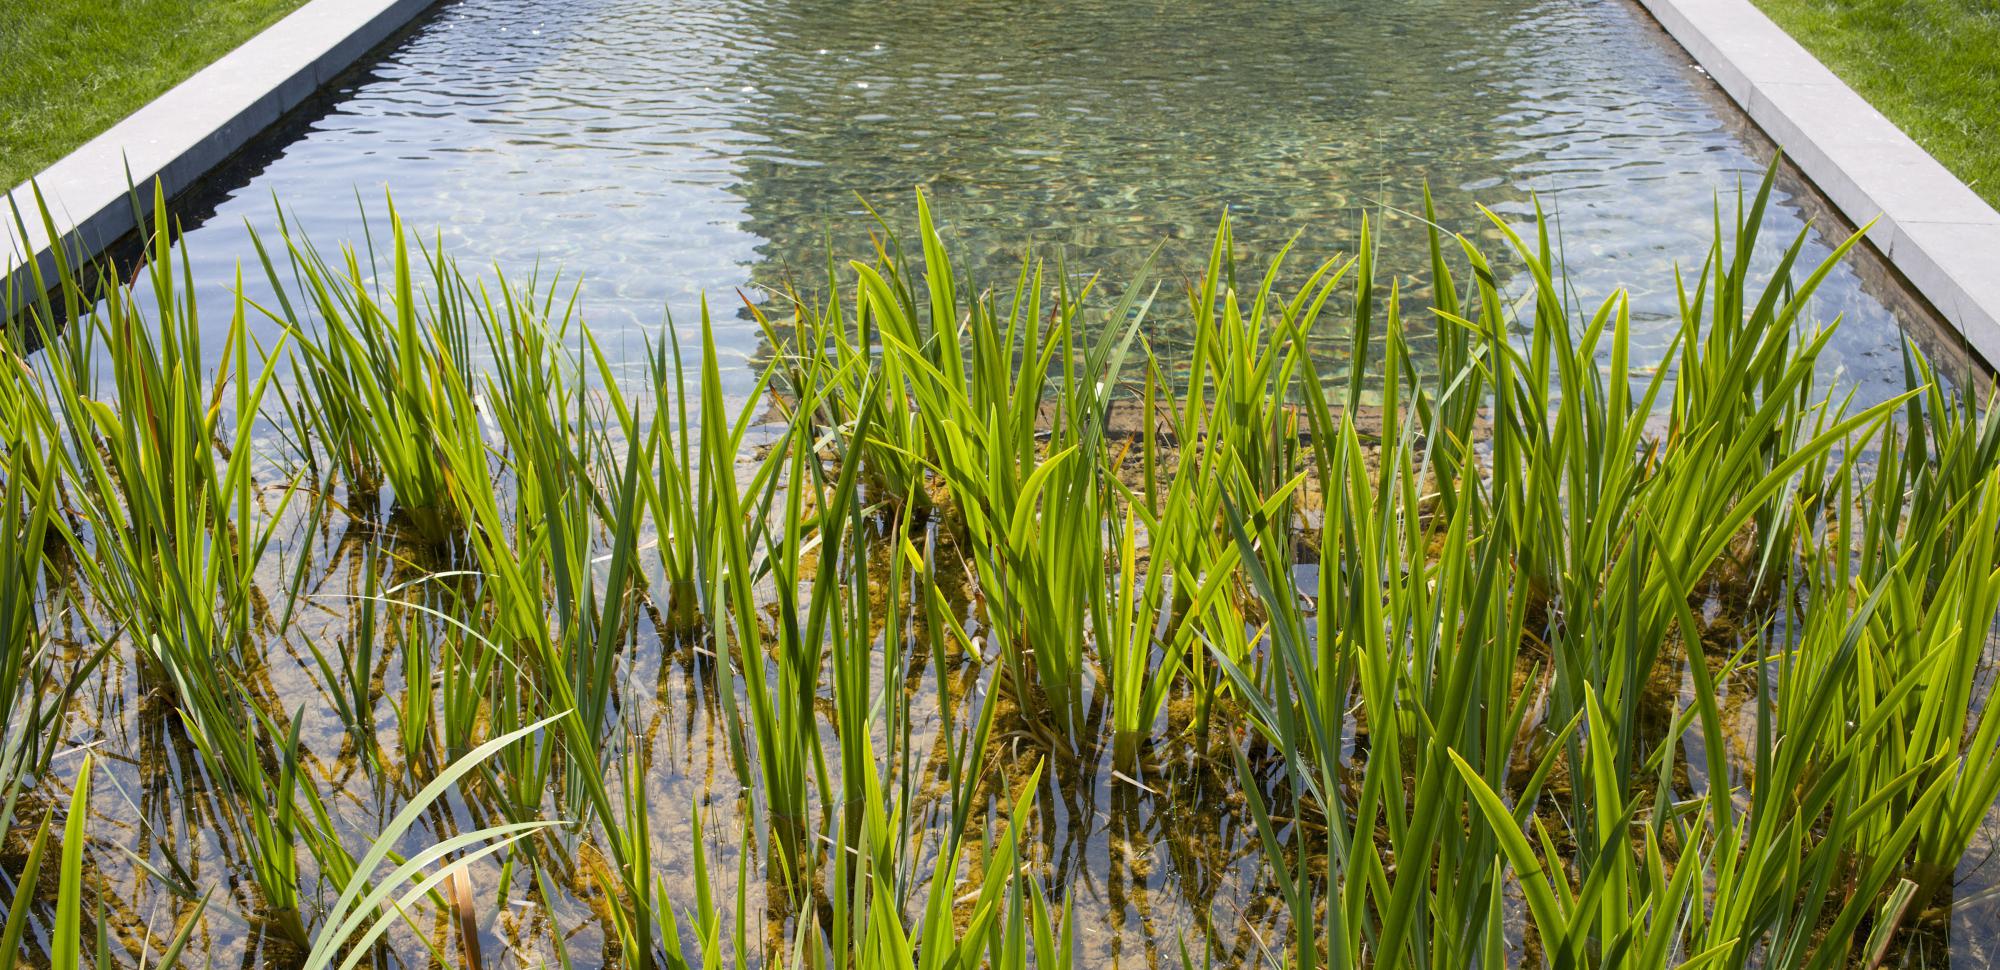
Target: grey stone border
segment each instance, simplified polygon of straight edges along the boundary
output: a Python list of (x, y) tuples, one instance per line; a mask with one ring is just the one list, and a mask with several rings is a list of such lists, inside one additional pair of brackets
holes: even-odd
[(2000, 215), (1747, 0), (1637, 0), (1845, 216), (1859, 226), (1876, 221), (1867, 238), (1989, 365), (2000, 362)]
[[(94, 257), (136, 228), (129, 187), (147, 187), (158, 176), (169, 198), (190, 188), (278, 120), (431, 5), (435, 0), (311, 0), (35, 176), (66, 250)], [(7, 290), (22, 295), (32, 286), (31, 257), (47, 275), (53, 264), (52, 241), (39, 223), (33, 193), (26, 183), (9, 192), (9, 201), (28, 222), (25, 240), (14, 223), (12, 206), (0, 212), (0, 263), (7, 267)], [(150, 206), (151, 193), (142, 190), (141, 198)]]

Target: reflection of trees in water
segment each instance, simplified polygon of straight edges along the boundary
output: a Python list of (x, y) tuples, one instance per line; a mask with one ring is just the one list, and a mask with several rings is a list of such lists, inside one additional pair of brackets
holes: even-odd
[[(965, 279), (1006, 287), (1027, 247), (1122, 288), (1155, 245), (1166, 244), (1156, 273), (1171, 290), (1198, 273), (1216, 224), (1227, 205), (1246, 267), (1260, 269), (1294, 232), (1302, 233), (1292, 275), (1301, 278), (1313, 261), (1353, 246), (1362, 208), (1382, 203), (1417, 209), (1428, 178), (1445, 213), (1469, 214), (1472, 191), (1489, 204), (1519, 195), (1507, 187), (1510, 135), (1500, 124), (1512, 96), (1493, 28), (1527, 6), (1518, 0), (1484, 0), (1471, 4), (1177, 3), (1113, 0), (1053, 5), (1017, 0), (967, 5), (931, 0), (880, 7), (774, 0), (753, 15), (764, 46), (729, 83), (756, 92), (743, 124), (765, 143), (743, 160), (736, 191), (744, 200), (747, 230), (764, 240), (753, 278), (760, 287), (823, 279), (828, 243), (840, 258), (869, 252), (870, 202), (903, 234), (913, 223), (911, 189), (925, 187)], [(1400, 272), (1428, 265), (1423, 235), (1413, 220), (1392, 216), (1381, 265)]]

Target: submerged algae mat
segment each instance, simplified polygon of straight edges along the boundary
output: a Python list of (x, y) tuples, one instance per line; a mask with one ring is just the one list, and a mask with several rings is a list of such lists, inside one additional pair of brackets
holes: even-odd
[[(1626, 304), (1575, 311), (1546, 245), (1512, 237), (1504, 258), (1440, 233), (1427, 271), (1437, 363), (1418, 367), (1374, 253), (1297, 268), (1292, 291), (1236, 260), (1226, 224), (1198, 280), (1090, 295), (1034, 268), (994, 281), (957, 274), (921, 202), (912, 255), (847, 266), (838, 288), (760, 306), (767, 368), (752, 395), (727, 399), (712, 345), (657, 347), (641, 387), (619, 381), (562, 289), (471, 281), (396, 225), (379, 275), (290, 239), (272, 245), (283, 304), (240, 307), (221, 344), (176, 294), (179, 261), (162, 215), (142, 288), (74, 297), (70, 328), (7, 367), (6, 566), (29, 578), (36, 610), (8, 613), (9, 824), (0, 860), (27, 964), (297, 966), (1147, 966), (1674, 964), (1805, 966), (1983, 960), (1978, 885), (1953, 871), (1988, 851), (2000, 766), (2000, 719), (1986, 716), (1987, 639), (2000, 598), (2000, 422), (1911, 354), (1908, 395), (1862, 406), (1815, 382), (1826, 333), (1807, 315), (1815, 273), (1749, 271), (1765, 196), (1756, 196), (1707, 258), (1664, 364), (1636, 367)], [(1190, 336), (1171, 359), (1144, 339), (1154, 305), (1179, 304)], [(1321, 375), (1329, 341), (1361, 360), (1373, 383)], [(281, 322), (286, 343), (252, 347), (250, 315)], [(92, 784), (82, 814), (66, 810), (87, 763)], [(1506, 299), (1493, 266), (1528, 282)]]

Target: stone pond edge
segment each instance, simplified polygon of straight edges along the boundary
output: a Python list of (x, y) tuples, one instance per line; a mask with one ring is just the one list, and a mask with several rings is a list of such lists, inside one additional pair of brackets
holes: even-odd
[(1867, 241), (1887, 259), (1989, 365), (2000, 363), (2000, 214), (1747, 0), (1637, 0), (1844, 216), (1858, 226), (1874, 221)]
[[(130, 186), (141, 187), (140, 197), (150, 208), (150, 185), (157, 176), (170, 198), (193, 187), (265, 131), (433, 4), (434, 0), (311, 0), (9, 192), (8, 207), (0, 213), (0, 264), (6, 265), (8, 293), (26, 294), (32, 281), (30, 254), (48, 278), (54, 266), (50, 240), (39, 220), (31, 184), (40, 187), (68, 253), (92, 259), (137, 228)], [(26, 238), (14, 221), (17, 211), (26, 223)]]

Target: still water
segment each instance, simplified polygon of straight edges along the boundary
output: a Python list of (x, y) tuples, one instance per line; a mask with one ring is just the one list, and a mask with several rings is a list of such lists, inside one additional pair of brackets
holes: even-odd
[[(613, 354), (633, 360), (669, 318), (691, 330), (705, 293), (720, 319), (723, 351), (742, 361), (757, 354), (758, 332), (741, 307), (777, 286), (823, 282), (829, 257), (867, 257), (877, 209), (898, 233), (914, 224), (914, 188), (928, 192), (966, 280), (1008, 287), (1027, 248), (1122, 288), (1161, 245), (1154, 275), (1171, 293), (1199, 268), (1218, 220), (1229, 214), (1245, 264), (1256, 268), (1298, 233), (1297, 268), (1354, 247), (1364, 212), (1384, 229), (1380, 265), (1414, 287), (1427, 272), (1422, 228), (1413, 218), (1428, 183), (1445, 227), (1482, 239), (1505, 272), (1500, 243), (1477, 205), (1519, 225), (1539, 202), (1557, 218), (1572, 286), (1591, 305), (1621, 285), (1631, 290), (1640, 344), (1657, 350), (1673, 327), (1675, 263), (1698, 269), (1721, 205), (1728, 220), (1739, 185), (1753, 190), (1773, 150), (1640, 9), (1625, 0), (1437, 0), (1160, 3), (1138, 0), (852, 3), (715, 0), (465, 0), (447, 5), (238, 163), (199, 203), (190, 240), (199, 278), (223, 289), (239, 260), (255, 267), (245, 225), (270, 231), (281, 203), (321, 246), (361, 237), (364, 212), (380, 227), (385, 191), (413, 227), (436, 232), (469, 266), (583, 279), (586, 315)], [(1872, 399), (1902, 387), (1899, 328), (1951, 356), (1936, 319), (1866, 253), (1833, 273), (1815, 307), (1818, 320), (1846, 319), (1826, 359)], [(1767, 250), (1814, 222), (1803, 262), (1813, 264), (1847, 231), (1795, 177), (1784, 178), (1765, 238)]]

